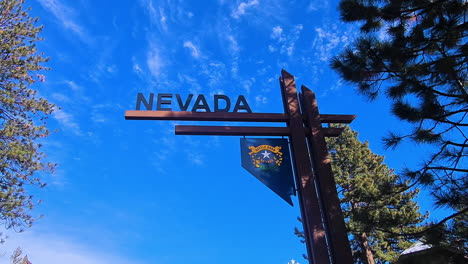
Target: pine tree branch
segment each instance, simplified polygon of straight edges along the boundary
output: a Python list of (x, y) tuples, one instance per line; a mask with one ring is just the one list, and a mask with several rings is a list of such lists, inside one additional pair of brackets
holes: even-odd
[(429, 226), (427, 229), (418, 232), (410, 233), (399, 233), (377, 227), (378, 230), (387, 233), (398, 236), (416, 236), (423, 235), (432, 229), (442, 225), (446, 222), (456, 217), (464, 214), (468, 212), (468, 207), (451, 215), (446, 217), (437, 223)]
[[(466, 96), (468, 96), (468, 92), (465, 90), (464, 85), (462, 82), (458, 77), (457, 72), (451, 67), (449, 67), (453, 79), (456, 80), (456, 83), (462, 95), (463, 94)], [(438, 45), (437, 44), (437, 48), (440, 53), (441, 55), (442, 53), (443, 58), (447, 59), (450, 56), (446, 54), (445, 50), (444, 50)]]
[(425, 5), (420, 5), (422, 6), (415, 7), (411, 9), (401, 9), (400, 12), (405, 13), (413, 13), (420, 10), (429, 10), (436, 6), (445, 2), (447, 2), (447, 0), (440, 0), (438, 1), (432, 1)]
[(451, 168), (450, 167), (438, 166), (433, 167), (429, 166), (425, 168), (427, 168), (427, 170), (441, 170), (448, 171), (463, 172), (468, 173), (468, 169)]
[(438, 122), (452, 125), (455, 127), (457, 126), (464, 127), (468, 127), (468, 123), (461, 123), (461, 121), (459, 122), (454, 122), (447, 119), (435, 118), (428, 118), (429, 120), (433, 120)]
[[(466, 101), (467, 97), (466, 96), (453, 94), (445, 93), (438, 90), (432, 89), (434, 88), (430, 88), (431, 91), (436, 94), (450, 98), (456, 98), (465, 99)], [(435, 85), (432, 87), (436, 86), (438, 85)]]
[[(449, 116), (461, 113), (466, 113), (464, 114), (468, 113), (468, 108), (463, 108), (465, 109), (462, 109), (454, 111), (449, 112), (439, 117), (442, 118), (449, 117)], [(453, 104), (453, 103), (451, 104), (445, 105), (442, 107), (446, 108), (451, 105)]]

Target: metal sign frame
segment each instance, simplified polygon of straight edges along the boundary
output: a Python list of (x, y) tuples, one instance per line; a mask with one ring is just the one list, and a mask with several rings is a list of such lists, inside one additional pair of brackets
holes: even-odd
[(286, 123), (287, 127), (229, 126), (199, 126), (175, 125), (175, 135), (212, 135), (235, 136), (288, 136), (291, 143), (292, 158), (303, 226), (308, 255), (314, 264), (349, 264), (353, 263), (349, 241), (332, 171), (328, 151), (326, 146), (325, 137), (335, 137), (341, 134), (343, 128), (322, 127), (322, 123), (350, 123), (355, 119), (356, 115), (342, 115), (320, 114), (315, 94), (305, 86), (301, 86), (301, 94), (297, 90), (294, 76), (282, 69), (280, 80), (279, 79), (285, 113), (252, 113), (218, 112), (152, 111), (130, 110), (125, 112), (125, 120), (162, 120), (185, 121), (223, 121), (246, 122), (269, 122)]

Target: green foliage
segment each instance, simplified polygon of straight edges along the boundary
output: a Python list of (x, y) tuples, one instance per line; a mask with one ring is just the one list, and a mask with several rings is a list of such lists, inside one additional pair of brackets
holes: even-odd
[(357, 138), (357, 133), (346, 127), (341, 137), (328, 139), (328, 145), (332, 159), (332, 168), (341, 198), (341, 203), (347, 227), (352, 238), (351, 243), (356, 263), (372, 263), (366, 255), (366, 247), (368, 247), (367, 254), (371, 253), (376, 263), (394, 262), (402, 251), (410, 246), (412, 242), (412, 237), (398, 235), (416, 233), (421, 230), (420, 224), (425, 220), (426, 216), (420, 214), (418, 205), (413, 200), (419, 190), (408, 191), (408, 182), (401, 182), (395, 172), (383, 163), (384, 157), (374, 154), (369, 148), (367, 143), (361, 143)]
[(30, 215), (30, 211), (36, 204), (26, 190), (26, 186), (30, 185), (42, 187), (44, 185), (37, 176), (37, 172), (51, 172), (55, 165), (44, 162), (44, 155), (40, 150), (40, 145), (36, 140), (46, 137), (49, 133), (45, 122), (47, 118), (54, 110), (54, 106), (45, 99), (38, 96), (37, 91), (30, 88), (38, 81), (44, 81), (44, 77), (38, 73), (47, 69), (40, 64), (48, 60), (42, 54), (38, 53), (35, 44), (39, 40), (38, 35), (42, 28), (35, 25), (39, 19), (29, 17), (27, 11), (23, 9), (24, 0), (1, 0), (0, 5), (0, 222), (8, 229), (20, 230), (24, 227), (30, 227), (35, 219)]
[(347, 81), (357, 86), (360, 93), (372, 99), (384, 93), (393, 103), (392, 112), (396, 117), (413, 125), (412, 130), (401, 134), (393, 131), (384, 141), (387, 147), (395, 147), (404, 140), (419, 144), (429, 144), (434, 147), (432, 152), (419, 167), (406, 170), (405, 176), (418, 183), (429, 187), (435, 198), (437, 206), (445, 206), (454, 209), (456, 214), (466, 218), (468, 209), (468, 129), (468, 78), (468, 16), (468, 2), (463, 0), (412, 0), (408, 1), (394, 0), (341, 0), (340, 7), (342, 20), (361, 24), (361, 36), (332, 60), (332, 67)]
[[(428, 217), (419, 213), (419, 207), (413, 200), (418, 193), (417, 189), (409, 191), (408, 182), (401, 182), (399, 177), (387, 166), (383, 163), (384, 157), (375, 154), (370, 150), (367, 142), (361, 143), (357, 137), (357, 133), (347, 127), (339, 138), (328, 138), (327, 141), (332, 160), (332, 167), (351, 244), (355, 263), (395, 263), (402, 251), (410, 247), (414, 240), (420, 236), (423, 229), (422, 222)], [(295, 234), (303, 239), (303, 232), (296, 229)]]

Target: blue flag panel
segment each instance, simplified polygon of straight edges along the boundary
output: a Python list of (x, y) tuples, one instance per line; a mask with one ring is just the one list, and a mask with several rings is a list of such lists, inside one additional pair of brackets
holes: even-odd
[(291, 195), (295, 195), (294, 182), (289, 150), (288, 141), (285, 139), (273, 138), (240, 138), (241, 152), (241, 159), (242, 167), (254, 176), (269, 188), (292, 206)]

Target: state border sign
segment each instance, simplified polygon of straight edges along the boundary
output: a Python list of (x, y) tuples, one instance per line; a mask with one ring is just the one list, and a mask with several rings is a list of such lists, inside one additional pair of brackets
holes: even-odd
[[(173, 111), (169, 106), (174, 98), (173, 94), (158, 94), (156, 102), (156, 111), (152, 111), (154, 102), (154, 96), (147, 99), (141, 95), (137, 96), (136, 110), (125, 111), (125, 119), (130, 120), (228, 121), (241, 122), (274, 122), (285, 123), (288, 127), (222, 126), (197, 126), (175, 125), (175, 135), (213, 135), (236, 136), (287, 136), (290, 142), (294, 175), (304, 229), (304, 233), (308, 256), (315, 263), (353, 264), (353, 261), (345, 224), (326, 146), (325, 137), (341, 135), (342, 128), (322, 127), (322, 123), (351, 123), (356, 116), (349, 115), (320, 114), (315, 94), (305, 86), (301, 86), (301, 94), (297, 90), (294, 76), (283, 70), (279, 79), (284, 109), (284, 113), (252, 113), (244, 97), (239, 96), (231, 113), (230, 111), (230, 101), (225, 100), (224, 106), (220, 106), (222, 96), (214, 99), (214, 108), (210, 107), (205, 97), (198, 96), (191, 111)], [(181, 110), (188, 110), (193, 97), (188, 97), (184, 100), (179, 94), (175, 98)], [(139, 110), (142, 103), (147, 110)]]

